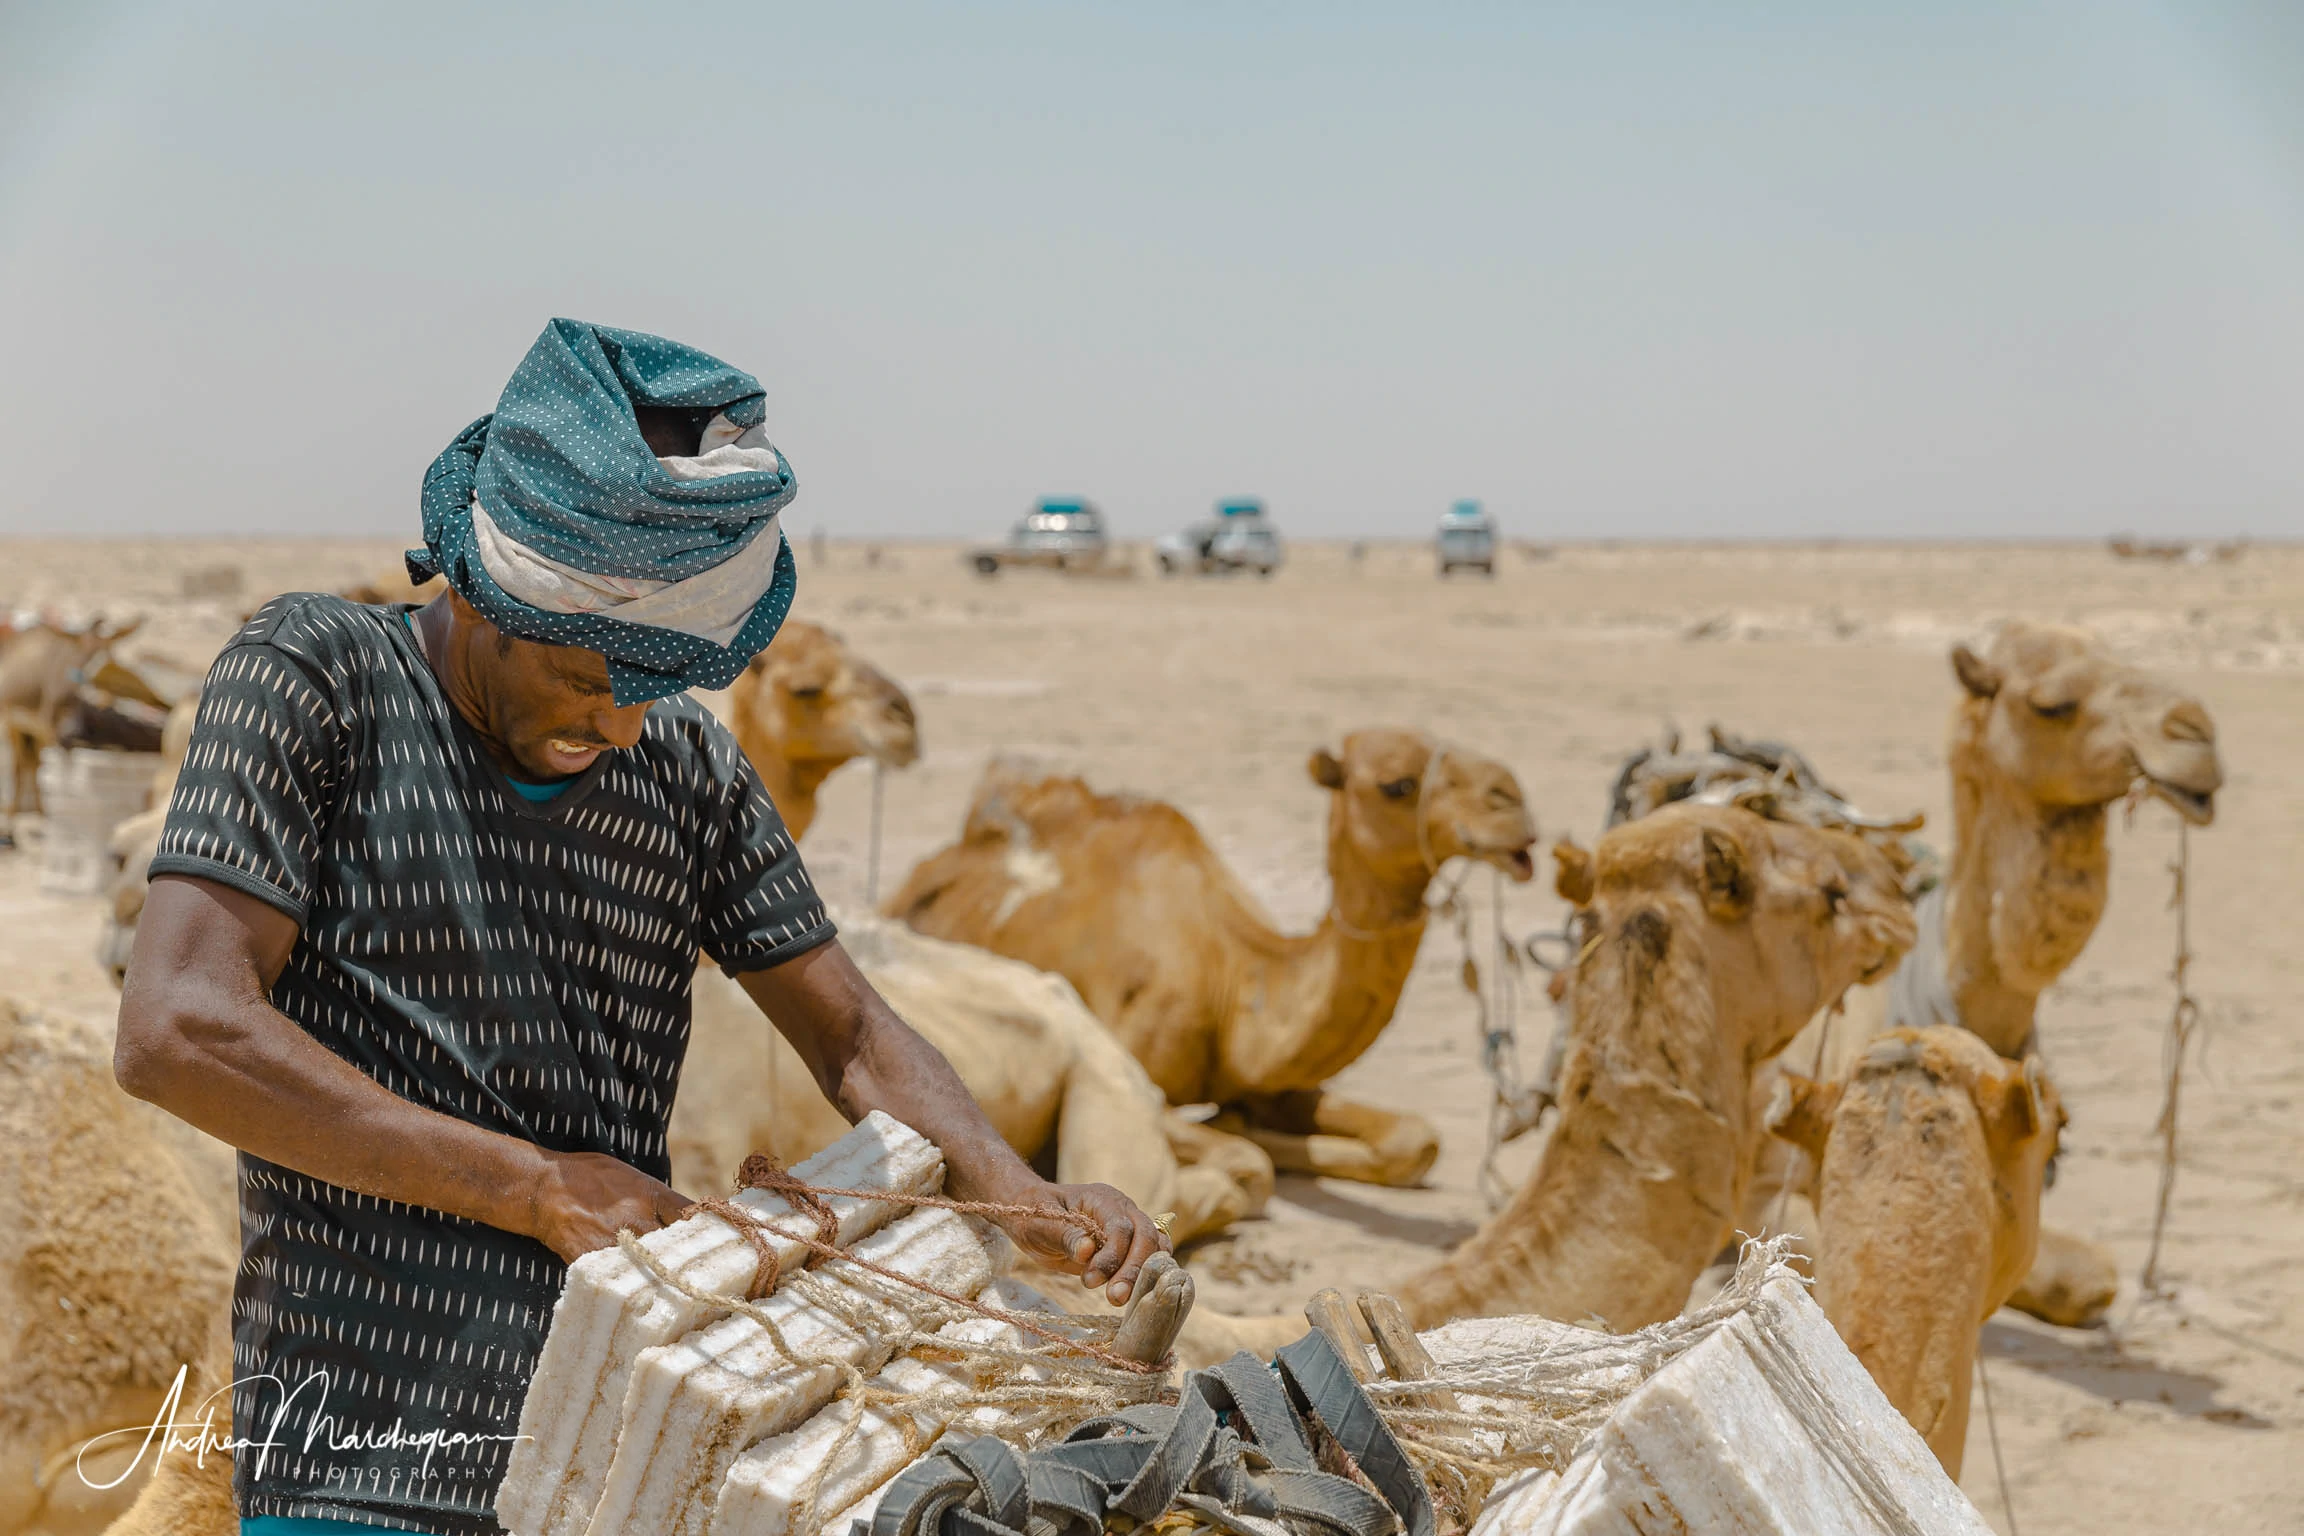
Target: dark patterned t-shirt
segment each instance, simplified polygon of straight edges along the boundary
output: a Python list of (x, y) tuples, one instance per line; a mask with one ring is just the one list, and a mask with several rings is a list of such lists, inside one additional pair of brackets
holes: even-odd
[[(605, 753), (558, 797), (537, 805), (516, 793), (445, 698), (398, 610), (297, 593), (268, 603), (211, 668), (153, 873), (196, 876), (243, 890), (293, 916), (302, 928), (270, 1000), (324, 1045), (403, 1098), (552, 1150), (606, 1153), (664, 1179), (667, 1122), (689, 1032), (691, 979), (701, 952), (734, 972), (780, 964), (833, 936), (782, 821), (731, 734), (687, 697), (657, 703), (633, 749)], [(452, 1536), (497, 1530), (490, 1511), (564, 1267), (541, 1243), (464, 1219), (349, 1192), (245, 1154), (239, 1159), (243, 1254), (234, 1296), (235, 1397), (236, 1483), (242, 1514), (340, 1518)]]

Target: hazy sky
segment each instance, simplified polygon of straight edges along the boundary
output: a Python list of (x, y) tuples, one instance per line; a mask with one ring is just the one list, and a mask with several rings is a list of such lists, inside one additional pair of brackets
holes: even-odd
[(1127, 533), (1158, 532), (1231, 493), (1262, 493), (1291, 532), (1421, 535), (1451, 497), (1484, 496), (1513, 532), (1553, 536), (2098, 535), (2120, 529), (2304, 535), (2304, 5), (1887, 4), (678, 6), (0, 4), (0, 529), (50, 531), (413, 534), (420, 474), (453, 433), (485, 410), (547, 317), (563, 315), (674, 334), (756, 372), (801, 485), (794, 531), (951, 536), (996, 531), (1042, 491), (1093, 495)]

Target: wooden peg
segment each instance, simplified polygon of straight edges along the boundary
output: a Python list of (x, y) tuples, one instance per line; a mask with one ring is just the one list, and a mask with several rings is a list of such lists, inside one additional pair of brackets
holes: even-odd
[(1352, 1323), (1349, 1310), (1341, 1291), (1327, 1287), (1315, 1294), (1306, 1304), (1304, 1313), (1311, 1326), (1323, 1334), (1357, 1380), (1364, 1383), (1372, 1377), (1365, 1347)]
[[(1384, 1292), (1370, 1291), (1359, 1295), (1358, 1308), (1393, 1379), (1404, 1382), (1427, 1380), (1435, 1373), (1435, 1364), (1406, 1318), (1404, 1310), (1396, 1298)], [(1449, 1412), (1459, 1411), (1454, 1393), (1436, 1388), (1413, 1399), (1422, 1407)]]

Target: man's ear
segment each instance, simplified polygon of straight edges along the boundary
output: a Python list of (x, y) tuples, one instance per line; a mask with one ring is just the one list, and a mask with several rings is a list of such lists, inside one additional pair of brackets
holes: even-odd
[(1805, 1151), (1820, 1166), (1843, 1087), (1840, 1082), (1823, 1083), (1788, 1072), (1779, 1075), (1763, 1118), (1765, 1131)]
[(1750, 864), (1742, 847), (1732, 836), (1708, 826), (1702, 832), (1703, 867), (1701, 885), (1706, 908), (1714, 918), (1724, 921), (1740, 920), (1750, 913), (1756, 894), (1756, 884)]
[(1309, 775), (1316, 784), (1331, 790), (1341, 790), (1345, 781), (1344, 769), (1338, 759), (1325, 748), (1317, 748), (1310, 756), (1307, 766)]
[(1954, 645), (1951, 655), (1953, 669), (1961, 684), (1972, 697), (1989, 700), (1997, 695), (2003, 680), (1999, 671), (1963, 643)]
[(1564, 837), (1551, 849), (1556, 868), (1554, 885), (1557, 896), (1575, 906), (1582, 907), (1590, 904), (1596, 889), (1593, 854)]

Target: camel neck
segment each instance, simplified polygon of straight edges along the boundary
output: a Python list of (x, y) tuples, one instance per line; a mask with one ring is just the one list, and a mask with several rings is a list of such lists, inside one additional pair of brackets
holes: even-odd
[(1332, 882), (1330, 908), (1313, 934), (1281, 939), (1251, 963), (1241, 983), (1243, 1009), (1256, 1017), (1253, 1028), (1231, 1032), (1218, 1098), (1230, 1091), (1278, 1092), (1315, 1089), (1363, 1055), (1393, 1017), (1428, 924), (1424, 902), (1429, 876), (1418, 864), (1388, 873), (1372, 868), (1332, 826), (1327, 860)]
[(1955, 753), (1954, 847), (1946, 885), (1944, 924), (1945, 983), (1962, 1023), (2006, 1056), (2022, 1055), (2031, 1040), (2039, 995), (2076, 960), (2101, 918), (2108, 895), (2107, 815), (2104, 805), (2043, 807), (1985, 761), (1980, 752)]
[(805, 836), (817, 812), (817, 795), (823, 783), (840, 764), (836, 761), (787, 759), (770, 746), (765, 750), (756, 747), (752, 741), (742, 741), (742, 745), (753, 764), (770, 799), (795, 841)]
[(1560, 1087), (1561, 1113), (1538, 1169), (1507, 1206), (1445, 1260), (1397, 1291), (1418, 1328), (1453, 1317), (1536, 1313), (1568, 1321), (1597, 1316), (1621, 1331), (1677, 1314), (1696, 1276), (1722, 1243), (1740, 1206), (1750, 1161), (1749, 1074), (1733, 1021), (1723, 1017), (1706, 958), (1687, 923), (1676, 930), (1658, 913), (1647, 910), (1618, 926), (1580, 964), (1573, 993), (1577, 1013)]

